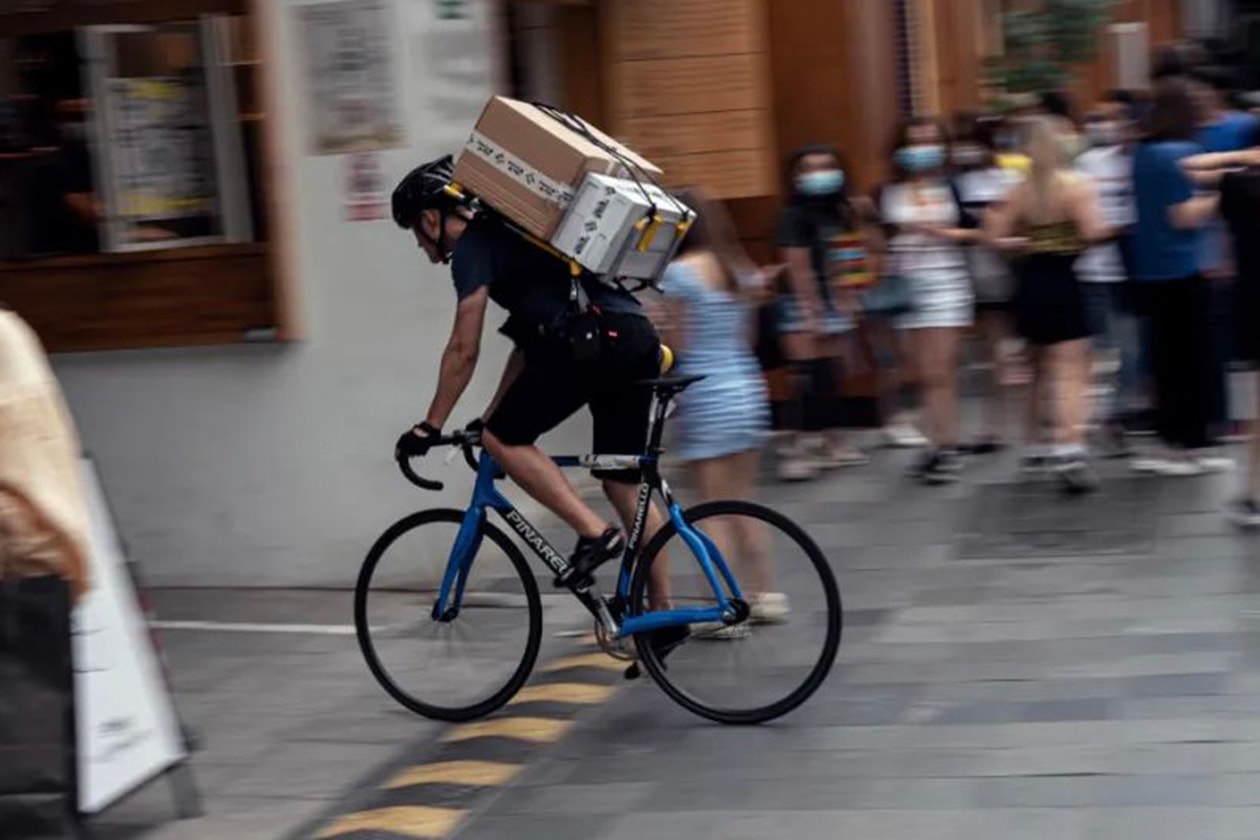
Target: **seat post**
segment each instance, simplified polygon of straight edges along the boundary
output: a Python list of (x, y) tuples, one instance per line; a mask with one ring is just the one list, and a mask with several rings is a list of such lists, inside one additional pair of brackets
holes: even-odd
[(653, 388), (653, 407), (650, 417), (648, 436), (647, 453), (658, 457), (662, 452), (662, 445), (664, 425), (668, 408), (673, 395), (667, 390)]

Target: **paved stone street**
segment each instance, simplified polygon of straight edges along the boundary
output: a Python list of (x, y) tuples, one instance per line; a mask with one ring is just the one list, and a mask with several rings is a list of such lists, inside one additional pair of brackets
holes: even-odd
[[(627, 685), (576, 715), (577, 723), (553, 744), (530, 753), (518, 774), (488, 784), (455, 823), (431, 832), (464, 840), (598, 838), (834, 838), (1057, 840), (1156, 838), (1255, 840), (1260, 828), (1260, 541), (1233, 533), (1221, 514), (1239, 476), (1139, 480), (1106, 463), (1103, 493), (1087, 500), (1061, 500), (1047, 483), (1014, 481), (1013, 457), (971, 463), (964, 483), (945, 489), (920, 488), (901, 477), (909, 454), (883, 452), (871, 466), (814, 484), (767, 488), (764, 499), (804, 524), (832, 559), (847, 606), (845, 637), (836, 669), (819, 694), (790, 717), (760, 728), (726, 728), (691, 717), (646, 681)], [(163, 633), (183, 713), (206, 741), (193, 763), (210, 815), (175, 823), (160, 784), (100, 818), (98, 826), (107, 838), (406, 837), (369, 827), (333, 835), (317, 829), (400, 769), (439, 757), (450, 730), (398, 710), (370, 679), (350, 635), (218, 633), (183, 630)], [(161, 618), (348, 624), (349, 598), (343, 593), (168, 594), (156, 601)], [(556, 638), (554, 631), (579, 626), (577, 615), (556, 607), (542, 658), (565, 656), (577, 641)], [(486, 734), (487, 756), (514, 738)], [(390, 801), (398, 807), (419, 784)]]

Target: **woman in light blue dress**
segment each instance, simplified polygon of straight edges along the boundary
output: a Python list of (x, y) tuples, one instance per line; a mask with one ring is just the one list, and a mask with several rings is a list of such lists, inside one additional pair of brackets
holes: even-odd
[[(763, 279), (742, 251), (724, 207), (690, 190), (681, 197), (699, 214), (673, 263), (666, 269), (662, 282), (665, 304), (660, 331), (676, 354), (678, 374), (705, 376), (680, 396), (677, 414), (670, 422), (674, 435), (669, 452), (688, 462), (703, 500), (750, 499), (755, 493), (761, 451), (770, 430), (770, 411), (766, 385), (753, 350), (755, 339), (754, 305), (764, 292)], [(752, 593), (753, 620), (774, 621), (786, 615), (786, 600), (781, 594), (769, 593), (769, 576), (765, 535), (751, 519), (734, 516), (729, 524), (734, 533), (711, 534), (726, 556), (741, 557)]]

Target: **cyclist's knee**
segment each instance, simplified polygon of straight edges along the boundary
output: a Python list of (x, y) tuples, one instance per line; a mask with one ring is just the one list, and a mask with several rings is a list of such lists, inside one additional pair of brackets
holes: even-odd
[(500, 438), (487, 428), (482, 431), (481, 439), (482, 445), (492, 456), (502, 452), (507, 447)]

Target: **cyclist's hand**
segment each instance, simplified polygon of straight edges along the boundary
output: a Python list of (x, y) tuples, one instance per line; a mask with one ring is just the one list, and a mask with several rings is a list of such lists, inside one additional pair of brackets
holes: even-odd
[(422, 423), (412, 427), (401, 435), (396, 445), (395, 454), (396, 461), (406, 458), (424, 457), (441, 435), (441, 431), (426, 423)]
[(462, 434), (466, 444), (475, 447), (480, 446), (482, 441), (482, 435), (485, 425), (483, 420), (479, 418), (468, 423), (462, 430)]

